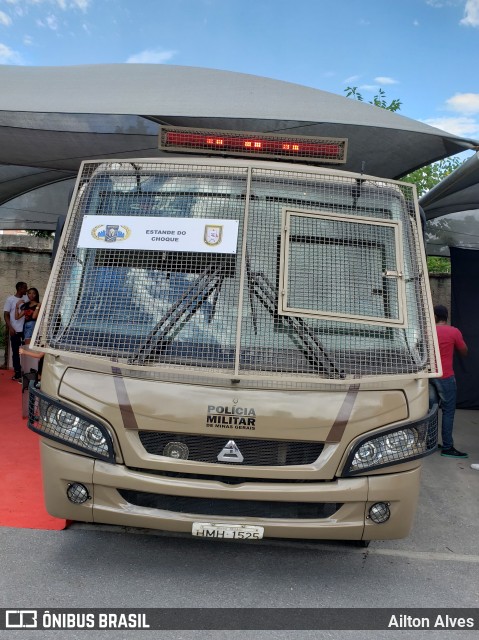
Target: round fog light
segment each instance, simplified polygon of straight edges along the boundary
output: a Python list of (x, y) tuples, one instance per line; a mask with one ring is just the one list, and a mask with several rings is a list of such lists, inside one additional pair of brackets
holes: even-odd
[(87, 501), (90, 497), (87, 488), (83, 484), (77, 483), (72, 483), (68, 485), (67, 492), (67, 496), (70, 502), (77, 504), (81, 504)]
[(176, 459), (182, 459), (186, 460), (189, 456), (189, 450), (186, 444), (179, 442), (169, 442), (164, 448), (163, 455), (169, 457)]
[(378, 524), (386, 522), (390, 517), (391, 514), (388, 503), (380, 502), (371, 506), (369, 513), (369, 518), (374, 522)]

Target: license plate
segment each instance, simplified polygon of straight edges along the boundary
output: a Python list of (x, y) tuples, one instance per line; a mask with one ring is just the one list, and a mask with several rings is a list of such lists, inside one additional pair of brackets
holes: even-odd
[(263, 538), (264, 528), (260, 526), (246, 525), (212, 524), (213, 523), (194, 522), (192, 526), (192, 535), (207, 538), (236, 539), (247, 540), (257, 540)]

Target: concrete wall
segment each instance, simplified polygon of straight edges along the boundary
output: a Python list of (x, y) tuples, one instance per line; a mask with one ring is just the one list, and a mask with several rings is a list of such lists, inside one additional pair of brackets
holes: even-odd
[(0, 298), (3, 314), (3, 304), (7, 296), (15, 293), (15, 284), (19, 281), (25, 281), (29, 287), (33, 286), (38, 289), (42, 300), (50, 273), (50, 263), (53, 240), (25, 235), (0, 235)]
[(431, 274), (429, 280), (430, 282), (431, 294), (434, 305), (441, 304), (445, 306), (450, 310), (451, 302), (451, 281), (450, 274)]

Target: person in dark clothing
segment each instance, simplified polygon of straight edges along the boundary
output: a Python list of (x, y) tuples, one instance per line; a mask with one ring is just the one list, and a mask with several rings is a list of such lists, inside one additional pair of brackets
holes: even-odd
[(17, 303), (21, 301), (25, 302), (29, 301), (26, 295), (27, 283), (20, 281), (16, 285), (16, 293), (8, 297), (4, 306), (4, 318), (10, 337), (10, 341), (12, 353), (12, 362), (14, 370), (14, 375), (11, 379), (22, 383), (22, 375), (19, 351), (23, 337), (23, 332), (24, 318), (16, 319), (15, 315)]

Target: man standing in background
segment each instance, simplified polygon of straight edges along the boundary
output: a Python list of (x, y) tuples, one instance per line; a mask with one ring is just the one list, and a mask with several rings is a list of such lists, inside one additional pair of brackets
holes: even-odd
[(439, 347), (443, 371), (443, 376), (439, 378), (434, 378), (429, 381), (437, 394), (442, 412), (442, 446), (441, 455), (445, 457), (460, 458), (467, 458), (469, 454), (461, 452), (454, 448), (453, 436), (452, 436), (457, 395), (456, 382), (453, 367), (453, 358), (455, 349), (462, 356), (466, 356), (468, 351), (467, 346), (459, 329), (447, 324), (448, 316), (448, 309), (442, 305), (436, 305), (434, 309)]
[(18, 282), (16, 285), (16, 293), (8, 297), (4, 306), (4, 318), (10, 337), (10, 341), (12, 353), (12, 360), (14, 371), (14, 375), (11, 379), (22, 383), (22, 375), (19, 349), (22, 343), (23, 331), (24, 317), (17, 320), (15, 316), (16, 306), (20, 298), (26, 302), (29, 298), (26, 296), (27, 286), (26, 282)]

